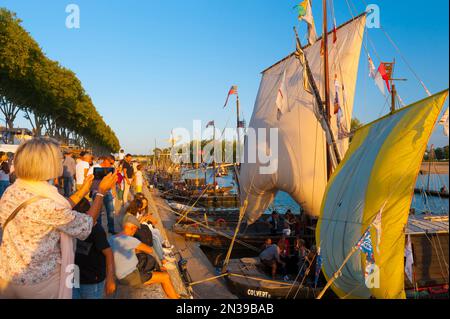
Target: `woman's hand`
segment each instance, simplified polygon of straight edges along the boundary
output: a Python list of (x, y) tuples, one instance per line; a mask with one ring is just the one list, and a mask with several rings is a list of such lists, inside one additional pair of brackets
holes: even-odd
[(110, 190), (111, 190), (114, 185), (116, 184), (117, 180), (117, 175), (115, 174), (109, 173), (108, 175), (103, 178), (99, 185), (98, 192), (102, 194), (104, 194)]
[(92, 184), (94, 179), (94, 175), (87, 175), (89, 176), (85, 177), (84, 182), (81, 188), (80, 187), (80, 191), (82, 195), (83, 198), (85, 196), (90, 192)]

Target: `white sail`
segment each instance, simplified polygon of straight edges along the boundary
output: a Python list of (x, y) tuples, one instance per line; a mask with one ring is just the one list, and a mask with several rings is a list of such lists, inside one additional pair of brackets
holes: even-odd
[[(326, 145), (325, 134), (313, 111), (316, 103), (314, 96), (305, 90), (303, 68), (296, 56), (293, 54), (264, 72), (249, 129), (262, 129), (278, 128), (278, 169), (274, 174), (266, 175), (260, 174), (263, 166), (257, 158), (256, 163), (250, 163), (248, 153), (253, 151), (246, 142), (245, 149), (245, 159), (241, 167), (241, 200), (248, 199), (247, 219), (251, 222), (257, 219), (268, 207), (279, 190), (287, 192), (312, 216), (319, 215), (321, 202), (327, 182)], [(337, 31), (337, 41), (333, 44), (333, 35), (329, 33), (330, 89), (332, 107), (335, 95), (335, 76), (341, 85), (338, 93), (343, 117), (341, 122), (346, 130), (350, 128), (357, 74), (366, 16), (361, 16), (340, 27)], [(324, 91), (323, 57), (321, 55), (321, 38), (311, 46), (304, 48), (314, 79), (320, 91)], [(276, 103), (281, 85), (285, 87), (287, 98), (287, 110), (281, 115)], [(348, 139), (344, 137), (337, 142), (342, 156), (348, 148)], [(337, 116), (331, 118), (333, 134), (338, 137)], [(259, 141), (257, 147), (270, 148), (269, 142), (265, 145)]]

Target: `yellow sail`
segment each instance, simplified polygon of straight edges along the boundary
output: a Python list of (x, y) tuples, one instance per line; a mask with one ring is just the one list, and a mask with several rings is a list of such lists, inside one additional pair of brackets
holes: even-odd
[(321, 213), (316, 232), (316, 242), (320, 245), (323, 262), (322, 269), (328, 280), (343, 263), (346, 257), (381, 211), (381, 231), (377, 232), (375, 228), (371, 226), (371, 238), (374, 249), (375, 264), (379, 270), (367, 285), (365, 277), (365, 256), (358, 251), (345, 266), (340, 277), (333, 282), (332, 289), (341, 298), (389, 298), (400, 299), (405, 298), (404, 285), (404, 259), (405, 237), (404, 231), (407, 221), (415, 184), (429, 139), (448, 94), (446, 90), (387, 116), (358, 130), (345, 157), (333, 175), (327, 187), (321, 209)]

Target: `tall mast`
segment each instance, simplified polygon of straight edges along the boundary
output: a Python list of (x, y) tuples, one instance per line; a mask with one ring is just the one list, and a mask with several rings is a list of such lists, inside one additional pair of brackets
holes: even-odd
[(237, 137), (236, 154), (237, 158), (236, 159), (236, 163), (239, 167), (240, 163), (240, 122), (240, 104), (238, 91), (236, 95), (237, 117)]
[(154, 160), (155, 172), (159, 171), (158, 170), (158, 163), (156, 158), (157, 154), (156, 156), (157, 152), (157, 143), (155, 138), (154, 144), (155, 142), (154, 155)]
[[(327, 142), (329, 147), (328, 151), (330, 155), (330, 161), (331, 159), (331, 151), (333, 151), (338, 165), (342, 160), (341, 156), (337, 147), (336, 140), (333, 132), (330, 125), (330, 121), (327, 121), (327, 116), (325, 108), (325, 104), (322, 98), (318, 87), (314, 79), (307, 57), (306, 57), (302, 51), (301, 53), (304, 57), (304, 66), (306, 69), (307, 74), (313, 95), (314, 95), (316, 102), (319, 107), (320, 116), (325, 120), (323, 124), (321, 120), (321, 125), (327, 137)], [(301, 51), (301, 45), (299, 37), (296, 29), (294, 26), (294, 30), (296, 38), (297, 46)]]
[(215, 127), (215, 123), (214, 121), (213, 130), (213, 165), (213, 178), (214, 194), (216, 190), (216, 170), (215, 153), (216, 142)]
[[(328, 16), (327, 7), (327, 0), (323, 0), (323, 35), (322, 37), (323, 41), (324, 67), (324, 91), (325, 89), (324, 96), (325, 112), (327, 117), (326, 120), (331, 128), (330, 121), (331, 117), (330, 96), (329, 70), (328, 44), (328, 27), (327, 14)], [(330, 144), (327, 148), (327, 176), (329, 180), (333, 171), (333, 165), (330, 150)]]
[(429, 161), (428, 173), (427, 184), (427, 191), (429, 194), (430, 190), (430, 183), (431, 169), (432, 163), (434, 160), (434, 145), (431, 145), (429, 153), (428, 161)]

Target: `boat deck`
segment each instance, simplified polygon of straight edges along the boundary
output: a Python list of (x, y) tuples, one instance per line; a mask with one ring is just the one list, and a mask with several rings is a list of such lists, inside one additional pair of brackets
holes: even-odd
[(407, 235), (430, 234), (443, 234), (449, 232), (449, 216), (410, 216), (406, 230)]

